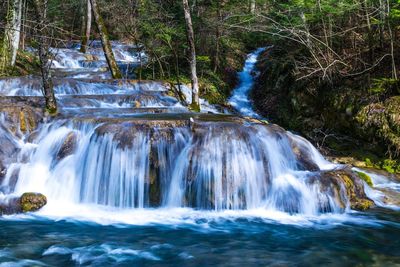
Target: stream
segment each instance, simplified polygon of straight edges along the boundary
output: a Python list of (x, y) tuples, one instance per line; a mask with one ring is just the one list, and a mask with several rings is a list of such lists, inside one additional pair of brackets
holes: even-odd
[[(146, 55), (135, 53), (135, 47), (114, 41), (113, 48), (118, 63), (125, 75), (125, 80), (111, 80), (99, 43), (93, 42), (88, 55), (81, 54), (78, 47), (55, 49), (52, 73), (60, 114), (54, 119), (46, 119), (33, 131), (15, 131), (6, 111), (0, 111), (0, 134), (14, 149), (6, 156), (7, 172), (0, 180), (0, 202), (29, 191), (43, 193), (49, 202), (39, 212), (0, 216), (0, 266), (261, 266), (311, 266), (315, 265), (332, 266), (398, 266), (400, 261), (400, 216), (399, 209), (400, 183), (394, 178), (369, 170), (353, 169), (370, 175), (373, 183), (372, 188), (360, 179), (357, 184), (375, 204), (369, 211), (355, 211), (343, 185), (327, 182), (327, 177), (346, 167), (328, 162), (306, 139), (271, 124), (266, 124), (251, 107), (249, 94), (254, 82), (255, 65), (263, 47), (249, 54), (229, 102), (240, 116), (226, 112), (201, 99), (202, 113), (192, 113), (187, 108), (190, 98), (190, 86), (180, 86), (186, 101), (179, 101), (171, 92), (171, 85), (160, 82), (133, 80), (133, 69), (146, 59)], [(39, 76), (0, 79), (0, 95), (4, 101), (42, 101)]]

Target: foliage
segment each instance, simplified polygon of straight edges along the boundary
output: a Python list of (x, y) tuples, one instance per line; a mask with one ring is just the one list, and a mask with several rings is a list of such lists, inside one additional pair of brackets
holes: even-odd
[(370, 176), (362, 172), (356, 172), (360, 178), (361, 179), (365, 181), (368, 185), (372, 187), (373, 185), (372, 180)]

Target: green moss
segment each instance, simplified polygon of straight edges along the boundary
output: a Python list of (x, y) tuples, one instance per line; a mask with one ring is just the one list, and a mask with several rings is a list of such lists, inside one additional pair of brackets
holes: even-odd
[(24, 112), (21, 109), (19, 116), (20, 114), (20, 128), (21, 132), (24, 132), (24, 134), (27, 130), (27, 128), (25, 116)]
[(368, 185), (372, 187), (373, 185), (372, 180), (370, 176), (362, 172), (355, 172), (358, 174), (359, 178), (365, 181)]
[(384, 170), (390, 173), (397, 174), (395, 173), (400, 173), (400, 163), (398, 160), (390, 159), (383, 159), (377, 158), (373, 159), (373, 160), (369, 158), (365, 158), (364, 160), (366, 164), (367, 167), (372, 168), (383, 170)]
[(189, 105), (189, 110), (193, 111), (194, 112), (200, 112), (200, 105), (196, 103), (193, 103)]
[[(342, 188), (345, 189), (346, 198), (349, 202), (351, 209), (363, 211), (368, 209), (374, 205), (373, 201), (368, 198), (365, 193), (363, 184), (358, 181), (356, 174), (349, 169), (343, 170), (327, 172), (323, 174), (321, 181), (326, 181), (324, 182), (331, 181), (336, 185), (336, 189), (340, 200), (342, 194), (340, 193)], [(343, 207), (345, 206), (343, 202)]]
[(44, 195), (35, 193), (25, 193), (21, 196), (20, 201), (20, 203), (22, 212), (29, 212), (36, 211), (43, 207), (43, 206), (47, 204), (47, 199)]
[(399, 173), (400, 171), (400, 163), (398, 161), (390, 159), (386, 159), (381, 162), (381, 168), (386, 171), (390, 173)]
[(214, 84), (204, 84), (203, 82), (201, 93), (202, 91), (201, 97), (202, 97), (207, 100), (210, 104), (222, 104), (225, 102), (226, 98), (225, 96), (221, 94), (221, 93)]
[(50, 116), (56, 116), (58, 113), (57, 108), (52, 108), (46, 107), (45, 110)]
[(367, 167), (374, 167), (374, 164), (372, 162), (369, 158), (366, 158), (365, 161)]
[(351, 207), (354, 209), (360, 211), (365, 211), (371, 208), (374, 204), (371, 200), (365, 199), (361, 199)]

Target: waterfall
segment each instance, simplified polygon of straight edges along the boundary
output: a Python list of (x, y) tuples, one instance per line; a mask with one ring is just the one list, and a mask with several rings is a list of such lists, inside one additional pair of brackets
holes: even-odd
[[(93, 80), (64, 77), (54, 78), (55, 92), (61, 114), (56, 118), (42, 122), (35, 131), (15, 134), (8, 130), (12, 128), (4, 118), (9, 115), (7, 110), (1, 111), (0, 130), (6, 129), (8, 140), (12, 139), (13, 156), (7, 163), (7, 173), (1, 181), (1, 193), (13, 195), (20, 195), (26, 192), (40, 192), (48, 197), (48, 205), (41, 211), (47, 215), (69, 216), (83, 209), (116, 210), (122, 214), (129, 210), (172, 209), (187, 209), (221, 211), (242, 211), (261, 210), (291, 214), (316, 215), (323, 213), (344, 213), (349, 206), (349, 200), (343, 187), (323, 176), (339, 166), (325, 160), (315, 147), (306, 140), (275, 125), (253, 121), (227, 114), (192, 113), (173, 96), (165, 84), (152, 81), (119, 81), (99, 79), (97, 71), (92, 71), (87, 76)], [(7, 103), (13, 105), (22, 99), (40, 106), (40, 79), (34, 77), (0, 79), (0, 94), (6, 95)], [(257, 117), (248, 101), (248, 93), (254, 81), (252, 73), (258, 56), (265, 49), (259, 49), (250, 55), (240, 76), (240, 84), (229, 101), (244, 115)], [(75, 48), (62, 50), (66, 60), (74, 60), (76, 52)], [(206, 111), (218, 112), (210, 104), (203, 102)], [(131, 48), (116, 45), (125, 53)], [(93, 49), (97, 49), (94, 42)]]
[(256, 66), (257, 60), (260, 54), (264, 52), (267, 48), (259, 48), (253, 52), (248, 55), (246, 60), (242, 71), (238, 73), (239, 84), (233, 91), (232, 95), (229, 100), (229, 104), (237, 110), (241, 114), (249, 117), (260, 118), (260, 116), (253, 110), (249, 95), (250, 91), (254, 84)]
[[(2, 186), (17, 194), (29, 191), (42, 193), (49, 197), (49, 202), (83, 204), (95, 204), (120, 208), (177, 207), (188, 207), (202, 209), (227, 210), (250, 209), (262, 208), (292, 213), (317, 214), (323, 210), (339, 211), (340, 207), (335, 201), (333, 196), (322, 192), (309, 178), (318, 175), (318, 171), (309, 171), (293, 151), (293, 145), (305, 145), (298, 142), (297, 137), (264, 125), (240, 125), (228, 122), (222, 123), (197, 122), (195, 126), (177, 125), (173, 123), (167, 127), (151, 127), (133, 121), (96, 123), (78, 120), (70, 121), (60, 120), (43, 125), (31, 143), (26, 143), (27, 148), (23, 149), (19, 158), (25, 159), (12, 165), (19, 168), (18, 180), (14, 189), (9, 179), (4, 180)], [(325, 165), (318, 165), (319, 160), (310, 145), (302, 152), (321, 169)]]

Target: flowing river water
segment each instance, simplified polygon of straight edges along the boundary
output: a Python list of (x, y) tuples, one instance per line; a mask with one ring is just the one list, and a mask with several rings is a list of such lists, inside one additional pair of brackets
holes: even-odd
[[(156, 81), (112, 80), (105, 68), (105, 61), (98, 44), (94, 43), (88, 56), (79, 53), (77, 47), (54, 50), (53, 75), (56, 95), (60, 109), (59, 117), (51, 120), (46, 119), (33, 131), (12, 133), (10, 123), (4, 111), (0, 113), (0, 134), (16, 148), (8, 155), (6, 175), (1, 179), (0, 201), (29, 192), (39, 192), (47, 196), (48, 204), (37, 213), (0, 216), (0, 266), (206, 266), (210, 265), (233, 266), (308, 266), (313, 265), (336, 266), (370, 265), (379, 266), (394, 266), (400, 263), (400, 215), (396, 200), (399, 196), (400, 186), (396, 179), (371, 171), (355, 169), (370, 174), (374, 187), (360, 181), (367, 197), (374, 201), (375, 207), (365, 212), (354, 211), (343, 187), (323, 182), (330, 173), (345, 167), (328, 162), (308, 141), (277, 126), (226, 113), (201, 99), (203, 113), (192, 113), (186, 108), (191, 99), (188, 86), (179, 86), (187, 100), (178, 101), (169, 85)], [(229, 101), (241, 115), (259, 118), (253, 110), (247, 96), (254, 82), (253, 75), (258, 56), (265, 49), (259, 49), (249, 56), (239, 77), (240, 82)], [(0, 80), (0, 94), (9, 99), (27, 99), (40, 102), (40, 79), (33, 76)], [(113, 43), (116, 57), (127, 78), (131, 78), (132, 70), (147, 56), (135, 52), (132, 46)]]

